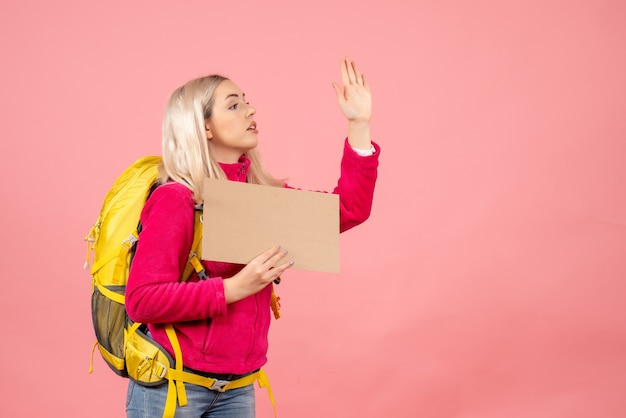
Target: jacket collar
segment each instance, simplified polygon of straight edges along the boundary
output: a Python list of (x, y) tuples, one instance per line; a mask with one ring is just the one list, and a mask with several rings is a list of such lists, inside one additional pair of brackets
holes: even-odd
[(250, 160), (243, 154), (239, 159), (237, 163), (218, 163), (224, 172), (228, 180), (235, 181), (246, 182), (249, 170), (250, 164)]

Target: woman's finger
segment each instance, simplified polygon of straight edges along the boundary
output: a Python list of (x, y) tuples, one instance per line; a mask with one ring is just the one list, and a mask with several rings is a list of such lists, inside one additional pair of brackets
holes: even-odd
[(346, 59), (343, 59), (340, 64), (343, 87), (349, 84), (350, 82), (348, 71), (348, 68)]
[(287, 262), (275, 267), (270, 268), (264, 278), (268, 281), (273, 281), (278, 284), (280, 281), (281, 276), (286, 270), (294, 265), (294, 260)]
[(356, 77), (353, 65), (353, 63), (350, 59), (346, 57), (345, 61), (345, 65), (346, 65), (349, 82), (350, 84), (354, 84), (356, 81)]
[(357, 66), (356, 62), (352, 61), (351, 63), (352, 65), (353, 71), (355, 75), (355, 80), (357, 84), (363, 85), (363, 80), (362, 75), (359, 70)]
[(257, 256), (253, 261), (257, 261), (258, 263), (262, 265), (268, 263), (276, 254), (280, 254), (281, 250), (281, 246), (280, 245), (276, 245), (265, 251)]
[(283, 250), (279, 248), (279, 251), (272, 255), (266, 262), (266, 267), (267, 265), (269, 269), (272, 269), (277, 268), (277, 263), (284, 257), (288, 254), (288, 250)]
[(369, 83), (365, 76), (366, 75), (362, 75), (363, 84), (367, 91), (371, 90), (370, 89)]
[(273, 281), (275, 282), (273, 283), (279, 284), (281, 281), (281, 277), (285, 271), (286, 270), (294, 265), (294, 261), (292, 260), (280, 266), (280, 272)]

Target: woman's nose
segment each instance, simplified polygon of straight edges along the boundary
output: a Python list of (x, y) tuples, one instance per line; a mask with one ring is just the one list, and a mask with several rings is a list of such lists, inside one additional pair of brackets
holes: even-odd
[(256, 113), (256, 109), (251, 105), (248, 104), (247, 116), (251, 116), (255, 114)]

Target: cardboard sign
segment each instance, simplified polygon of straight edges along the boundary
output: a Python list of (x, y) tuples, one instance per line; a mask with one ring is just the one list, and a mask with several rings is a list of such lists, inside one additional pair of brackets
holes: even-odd
[(246, 264), (259, 254), (275, 245), (280, 245), (290, 253), (282, 261), (294, 260), (294, 269), (310, 270), (335, 273), (339, 273), (339, 196), (334, 194), (290, 189), (206, 178), (205, 183), (205, 197), (203, 213), (203, 226), (202, 259), (209, 260)]

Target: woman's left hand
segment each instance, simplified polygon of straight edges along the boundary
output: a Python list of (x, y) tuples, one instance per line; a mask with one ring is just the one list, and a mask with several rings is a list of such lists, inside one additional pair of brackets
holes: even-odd
[(341, 62), (342, 87), (336, 83), (332, 83), (336, 93), (338, 103), (341, 110), (349, 122), (369, 122), (372, 114), (372, 99), (369, 85), (365, 77), (358, 69), (356, 63), (346, 57)]

